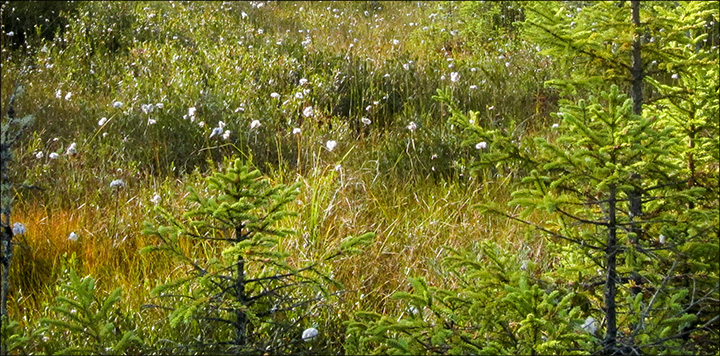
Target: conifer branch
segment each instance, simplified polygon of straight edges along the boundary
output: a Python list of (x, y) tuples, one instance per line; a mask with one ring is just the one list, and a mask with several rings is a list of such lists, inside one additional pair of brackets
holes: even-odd
[(604, 247), (600, 247), (587, 244), (585, 241), (575, 239), (556, 233), (545, 228), (539, 225), (534, 223), (504, 212), (496, 210), (492, 210), (499, 214), (507, 217), (511, 219), (533, 227), (546, 233), (552, 236), (584, 246), (591, 249), (600, 251), (604, 250)]
[(555, 209), (562, 214), (576, 221), (584, 224), (588, 224), (600, 226), (608, 227), (610, 226), (607, 222), (590, 220), (584, 219), (569, 213), (558, 207)]

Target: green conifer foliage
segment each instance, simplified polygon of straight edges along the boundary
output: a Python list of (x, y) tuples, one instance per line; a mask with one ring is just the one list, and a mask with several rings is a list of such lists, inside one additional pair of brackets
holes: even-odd
[[(707, 40), (717, 22), (717, 5), (710, 3), (643, 3), (637, 2), (561, 3), (530, 3), (525, 33), (546, 48), (545, 53), (564, 63), (570, 76), (547, 82), (575, 99), (561, 101), (560, 122), (547, 131), (547, 136), (521, 141), (506, 133), (479, 125), (476, 112), (463, 113), (455, 109), (449, 94), (440, 90), (436, 98), (449, 106), (452, 116), (449, 121), (464, 132), (466, 145), (479, 144), (479, 167), (519, 162), (528, 172), (510, 205), (526, 207), (521, 214), (506, 213), (504, 208), (488, 205), (482, 208), (539, 228), (566, 251), (566, 263), (553, 272), (556, 279), (568, 281), (577, 294), (592, 301), (601, 314), (590, 316), (604, 321), (597, 335), (603, 353), (716, 352), (718, 316), (718, 140), (718, 104), (717, 46)], [(544, 210), (557, 218), (538, 224), (530, 219), (534, 209)], [(594, 290), (603, 285), (601, 295)]]
[(486, 355), (509, 354), (584, 354), (592, 347), (593, 337), (582, 329), (583, 309), (577, 302), (578, 295), (568, 290), (556, 289), (534, 273), (534, 269), (527, 261), (523, 263), (515, 256), (501, 250), (491, 242), (481, 243), (481, 254), (454, 250), (448, 247), (450, 253), (443, 263), (449, 280), (457, 281), (457, 287), (450, 289), (429, 286), (423, 278), (410, 278), (411, 292), (396, 292), (392, 298), (406, 303), (407, 311), (398, 317), (358, 311), (347, 325), (346, 353), (351, 354), (477, 354)]
[[(58, 287), (59, 294), (55, 299), (55, 304), (50, 306), (51, 316), (39, 319), (40, 324), (44, 326), (33, 333), (33, 337), (43, 337), (46, 341), (42, 342), (48, 353), (63, 355), (113, 355), (139, 352), (138, 346), (142, 345), (142, 341), (133, 330), (121, 330), (122, 315), (117, 309), (116, 305), (121, 299), (122, 290), (118, 288), (114, 290), (104, 299), (96, 295), (96, 280), (90, 276), (80, 278), (71, 266), (67, 271), (66, 281)], [(61, 345), (60, 349), (56, 349), (56, 345)]]
[[(712, 272), (718, 259), (683, 251), (699, 249), (709, 254), (717, 250), (718, 142), (718, 61), (717, 40), (718, 8), (715, 2), (631, 2), (602, 2), (577, 7), (567, 3), (537, 3), (527, 8), (526, 34), (545, 47), (545, 53), (566, 61), (569, 77), (551, 81), (546, 84), (563, 87), (566, 94), (579, 98), (606, 88), (608, 83), (615, 83), (629, 93), (632, 100), (633, 113), (615, 124), (632, 140), (622, 142), (621, 146), (602, 147), (597, 128), (578, 126), (578, 116), (566, 113), (563, 121), (586, 137), (567, 147), (567, 137), (558, 138), (557, 145), (540, 142), (550, 152), (566, 161), (545, 164), (544, 169), (578, 169), (581, 165), (605, 163), (608, 184), (597, 189), (608, 188), (598, 199), (574, 203), (599, 206), (609, 204), (600, 213), (608, 230), (608, 240), (601, 246), (607, 257), (602, 267), (605, 272), (605, 308), (608, 319), (605, 343), (607, 352), (647, 346), (690, 349), (703, 343), (672, 345), (679, 338), (687, 342), (690, 333), (704, 333), (703, 329), (717, 324), (717, 305), (709, 295), (717, 295), (717, 274)], [(693, 313), (698, 319), (681, 327), (665, 329), (664, 335), (640, 335), (652, 328), (646, 322), (647, 312), (637, 321), (615, 319), (629, 312), (614, 311), (616, 299), (623, 292), (612, 285), (627, 282), (628, 278), (637, 284), (641, 278), (661, 289), (652, 291), (652, 311), (672, 310), (675, 303), (659, 307), (659, 295), (676, 292), (680, 295), (692, 284), (692, 291), (688, 297), (677, 299), (685, 313)], [(562, 176), (537, 174), (527, 179), (538, 187), (533, 194), (545, 197), (545, 202), (539, 205), (572, 219), (581, 217), (556, 208), (568, 194), (553, 193), (553, 188), (573, 185), (577, 196), (577, 177), (566, 171)], [(651, 127), (642, 137), (633, 137), (633, 127)], [(607, 158), (626, 157), (619, 167)], [(595, 224), (601, 220), (575, 219), (582, 224)], [(578, 160), (581, 147), (592, 148)], [(605, 102), (603, 111), (612, 111), (610, 102)], [(621, 153), (622, 145), (630, 147), (631, 151)], [(628, 322), (625, 332), (617, 323)], [(574, 240), (582, 243), (591, 243), (583, 238)], [(634, 286), (630, 289), (635, 293), (642, 287)], [(594, 120), (580, 119), (586, 125)], [(560, 223), (558, 229), (567, 227), (566, 223)], [(615, 277), (615, 266), (620, 276)]]
[[(695, 346), (673, 343), (691, 331), (700, 332), (717, 322), (712, 316), (718, 309), (711, 301), (717, 293), (717, 273), (711, 269), (696, 268), (688, 275), (687, 265), (704, 260), (717, 267), (717, 259), (698, 258), (683, 251), (694, 244), (717, 251), (708, 242), (717, 235), (717, 208), (708, 207), (704, 188), (692, 187), (667, 178), (669, 173), (680, 169), (668, 153), (670, 149), (677, 146), (678, 139), (672, 135), (673, 129), (661, 125), (657, 120), (633, 115), (632, 101), (614, 85), (609, 92), (575, 103), (564, 102), (561, 111), (560, 136), (553, 142), (538, 137), (535, 142), (544, 150), (545, 163), (523, 180), (527, 187), (516, 192), (510, 204), (527, 208), (519, 215), (504, 214), (523, 223), (534, 209), (543, 209), (557, 216), (557, 221), (549, 221), (538, 226), (553, 236), (578, 244), (588, 252), (587, 271), (600, 267), (601, 275), (584, 274), (583, 278), (599, 281), (588, 285), (605, 285), (601, 305), (608, 323), (604, 334), (606, 352), (649, 351), (656, 348), (665, 350)], [(646, 191), (642, 198), (649, 209), (639, 220), (629, 215), (631, 193), (635, 190), (638, 172)], [(686, 208), (689, 201), (704, 201), (703, 208)], [(691, 291), (684, 279), (695, 280)], [(634, 224), (639, 224), (641, 236), (636, 235)], [(710, 277), (709, 284), (699, 280)], [(690, 299), (677, 296), (691, 294)]]
[[(330, 306), (332, 299), (341, 286), (329, 278), (318, 262), (297, 268), (287, 263), (288, 254), (277, 249), (280, 239), (293, 232), (280, 224), (283, 220), (296, 215), (287, 208), (299, 192), (299, 185), (273, 184), (257, 170), (251, 169), (238, 159), (227, 163), (226, 172), (217, 172), (206, 179), (207, 185), (200, 190), (190, 187), (187, 199), (192, 207), (179, 219), (160, 206), (156, 207), (162, 226), (154, 227), (149, 224), (143, 232), (156, 236), (160, 241), (160, 245), (143, 248), (143, 252), (164, 251), (177, 257), (184, 276), (176, 277), (152, 291), (155, 295), (173, 300), (171, 306), (170, 322), (173, 327), (180, 327), (188, 335), (185, 339), (178, 337), (176, 352), (225, 353), (244, 354), (300, 352), (307, 349), (301, 337), (304, 329), (313, 325), (312, 315), (323, 306)], [(351, 252), (372, 238), (373, 234), (345, 238), (339, 249), (328, 249), (327, 260), (346, 252)]]

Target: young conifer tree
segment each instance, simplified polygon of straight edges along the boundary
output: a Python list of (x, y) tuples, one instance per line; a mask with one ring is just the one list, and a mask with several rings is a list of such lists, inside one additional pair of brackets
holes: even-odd
[[(180, 218), (176, 218), (161, 206), (155, 207), (162, 225), (156, 228), (149, 224), (143, 232), (155, 236), (160, 240), (160, 245), (143, 248), (143, 252), (165, 251), (176, 257), (184, 270), (185, 276), (175, 278), (153, 290), (154, 295), (176, 299), (169, 318), (172, 326), (185, 325), (192, 334), (188, 340), (180, 340), (175, 351), (244, 354), (299, 352), (303, 343), (303, 328), (314, 325), (309, 319), (314, 308), (329, 304), (328, 300), (336, 293), (329, 289), (342, 287), (327, 276), (316, 262), (299, 268), (287, 263), (288, 254), (278, 249), (279, 240), (293, 232), (278, 223), (295, 215), (288, 208), (300, 190), (298, 185), (271, 184), (270, 180), (238, 159), (227, 163), (226, 172), (217, 172), (207, 178), (207, 184), (200, 192), (190, 186), (188, 200), (192, 207)], [(338, 249), (328, 248), (327, 260), (346, 252), (357, 251), (355, 247), (370, 240), (374, 234), (367, 233), (360, 236), (345, 238)]]
[[(516, 193), (512, 202), (529, 208), (522, 216), (506, 215), (524, 222), (532, 208), (543, 208), (558, 215), (558, 222), (536, 225), (549, 234), (580, 245), (602, 272), (604, 324), (603, 349), (606, 354), (641, 352), (654, 348), (687, 350), (708, 345), (703, 343), (687, 344), (690, 335), (704, 334), (703, 340), (716, 340), (718, 335), (708, 331), (718, 324), (717, 285), (717, 215), (717, 142), (709, 138), (717, 136), (717, 76), (707, 75), (717, 69), (717, 50), (703, 43), (707, 36), (707, 22), (717, 22), (717, 7), (709, 3), (677, 4), (644, 4), (634, 2), (602, 2), (583, 7), (570, 7), (571, 3), (535, 4), (527, 8), (527, 26), (529, 37), (547, 47), (547, 53), (567, 62), (569, 78), (549, 82), (563, 88), (566, 95), (589, 98), (575, 103), (566, 100), (561, 110), (560, 137), (555, 140), (536, 139), (543, 152), (534, 172), (523, 181), (534, 186)], [(663, 84), (669, 79), (678, 79), (681, 74), (686, 77), (679, 86)], [(704, 172), (704, 186), (696, 184), (698, 172)], [(699, 156), (705, 164), (702, 168), (697, 166)], [(608, 82), (618, 84), (607, 91)], [(651, 102), (652, 110), (643, 110)], [(485, 130), (475, 129), (478, 136)]]
[[(561, 268), (557, 272), (580, 283), (597, 301), (603, 313), (602, 351), (607, 354), (670, 351), (691, 352), (716, 352), (718, 316), (718, 148), (717, 5), (710, 3), (644, 3), (634, 2), (602, 2), (576, 7), (570, 3), (532, 3), (527, 8), (526, 36), (546, 47), (546, 53), (568, 68), (569, 77), (548, 82), (574, 100), (562, 102), (556, 133), (521, 148), (498, 132), (477, 125), (472, 111), (466, 115), (451, 108), (451, 122), (464, 131), (467, 143), (484, 142), (489, 148), (481, 161), (512, 159), (536, 168), (523, 181), (530, 186), (518, 191), (510, 203), (528, 208), (522, 215), (509, 214), (499, 207), (486, 208), (536, 227), (557, 239), (581, 246), (589, 265)], [(540, 224), (529, 221), (529, 214), (538, 207), (556, 215), (558, 220)], [(448, 95), (439, 90), (437, 98), (450, 104)], [(603, 295), (593, 296), (593, 288), (602, 285)]]
[[(714, 249), (710, 243), (717, 233), (717, 208), (707, 206), (703, 188), (688, 188), (666, 179), (669, 173), (680, 169), (670, 159), (669, 150), (678, 144), (670, 128), (659, 126), (656, 120), (632, 114), (632, 101), (614, 85), (611, 90), (575, 103), (565, 102), (561, 109), (560, 135), (556, 140), (536, 139), (544, 154), (544, 163), (523, 180), (530, 186), (515, 193), (510, 204), (527, 208), (522, 214), (505, 216), (528, 223), (527, 218), (534, 209), (543, 209), (557, 216), (557, 220), (535, 225), (554, 237), (580, 245), (588, 257), (587, 271), (600, 270), (602, 279), (591, 272), (577, 275), (586, 287), (603, 284), (602, 307), (605, 323), (603, 350), (607, 354), (646, 352), (653, 348), (689, 350), (680, 340), (691, 332), (703, 333), (718, 321), (711, 316), (718, 308), (712, 301), (718, 295), (717, 284), (699, 283), (689, 289), (684, 280), (717, 279), (717, 273), (706, 268), (718, 263), (691, 250), (698, 249), (710, 254)], [(642, 198), (652, 210), (640, 220), (633, 220), (630, 214), (631, 196), (636, 186), (639, 173), (646, 188)], [(688, 201), (703, 201), (703, 208), (686, 209)], [(644, 238), (638, 241), (633, 224), (641, 225)]]
[(44, 339), (40, 343), (46, 353), (63, 355), (80, 354), (115, 355), (139, 352), (143, 343), (134, 330), (127, 330), (134, 326), (124, 327), (120, 324), (126, 320), (116, 305), (122, 300), (122, 288), (117, 288), (104, 298), (98, 295), (96, 288), (96, 280), (91, 276), (79, 277), (75, 270), (75, 256), (70, 257), (70, 264), (66, 270), (65, 280), (57, 287), (59, 294), (55, 299), (55, 303), (48, 308), (50, 313), (39, 320), (41, 327), (35, 330), (32, 335), (36, 339)]

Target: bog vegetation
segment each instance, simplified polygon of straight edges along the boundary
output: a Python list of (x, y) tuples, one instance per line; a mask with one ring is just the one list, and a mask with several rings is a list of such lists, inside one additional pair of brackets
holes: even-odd
[(32, 2), (2, 2), (2, 247), (2, 354), (720, 354), (719, 230), (719, 19), (717, 2), (375, 2)]

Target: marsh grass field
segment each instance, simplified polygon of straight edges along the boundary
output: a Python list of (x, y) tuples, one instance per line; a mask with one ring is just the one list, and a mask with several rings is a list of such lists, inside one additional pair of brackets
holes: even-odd
[[(450, 119), (453, 110), (476, 111), (478, 124), (502, 131), (530, 155), (536, 154), (525, 143), (533, 137), (556, 138), (560, 98), (568, 96), (544, 82), (568, 76), (568, 59), (547, 55), (518, 28), (524, 4), (512, 2), (169, 2), (76, 2), (35, 5), (19, 2), (3, 2), (1, 111), (5, 118), (9, 97), (20, 84), (25, 91), (13, 107), (17, 116), (33, 115), (35, 119), (15, 148), (7, 179), (13, 184), (12, 222), (21, 222), (28, 231), (16, 237), (10, 273), (8, 316), (26, 338), (11, 354), (54, 353), (72, 346), (89, 348), (100, 353), (163, 353), (171, 335), (203, 335), (203, 323), (170, 323), (165, 310), (147, 306), (161, 304), (150, 290), (187, 272), (178, 261), (163, 253), (140, 254), (141, 248), (158, 244), (157, 237), (143, 233), (145, 222), (156, 222), (158, 205), (178, 217), (190, 209), (187, 186), (206, 192), (205, 177), (225, 170), (235, 158), (259, 170), (272, 184), (299, 185), (297, 196), (286, 208), (296, 215), (277, 224), (295, 232), (281, 238), (276, 251), (287, 253), (287, 264), (298, 267), (320, 259), (347, 237), (372, 232), (375, 238), (358, 253), (344, 255), (322, 264), (322, 270), (343, 286), (342, 291), (303, 316), (298, 326), (320, 330), (316, 341), (296, 344), (293, 353), (345, 354), (364, 350), (347, 348), (347, 324), (357, 310), (398, 319), (412, 314), (405, 300), (393, 297), (393, 293), (416, 291), (409, 279), (421, 278), (434, 288), (452, 290), (468, 285), (446, 261), (454, 252), (474, 257), (477, 265), (501, 266), (501, 273), (522, 273), (548, 290), (569, 291), (579, 285), (567, 267), (585, 258), (570, 244), (497, 214), (491, 214), (476, 207), (491, 202), (518, 214), (522, 208), (508, 203), (527, 170), (511, 163), (479, 168), (477, 164), (494, 143), (472, 142)], [(124, 349), (94, 349), (92, 339), (42, 323), (40, 318), (57, 317), (55, 297), (65, 295), (69, 270), (95, 279), (98, 301), (118, 287), (123, 291), (111, 314), (116, 330), (133, 330), (142, 340)], [(223, 251), (210, 241), (181, 242), (180, 249), (197, 260), (219, 258)], [(579, 308), (577, 318), (583, 320), (602, 311), (601, 293), (594, 291)], [(556, 219), (551, 211), (537, 210), (524, 218), (539, 224)], [(717, 183), (717, 161), (701, 162), (712, 177), (708, 181)], [(439, 88), (452, 96), (453, 108), (437, 98)], [(716, 257), (704, 274), (717, 281)], [(446, 353), (450, 349), (429, 349), (428, 353)], [(512, 322), (506, 330), (519, 330)]]

